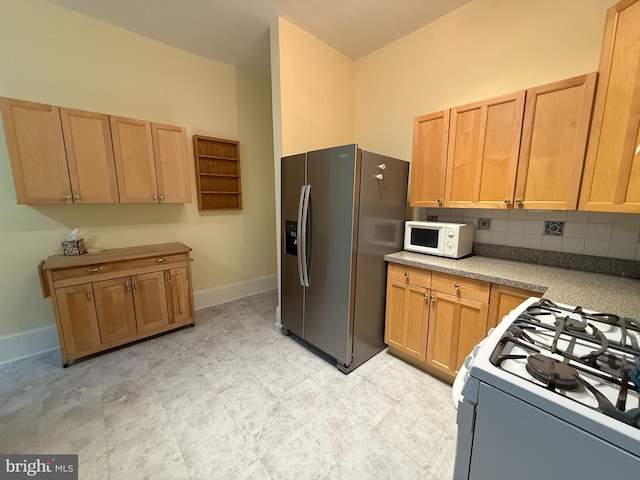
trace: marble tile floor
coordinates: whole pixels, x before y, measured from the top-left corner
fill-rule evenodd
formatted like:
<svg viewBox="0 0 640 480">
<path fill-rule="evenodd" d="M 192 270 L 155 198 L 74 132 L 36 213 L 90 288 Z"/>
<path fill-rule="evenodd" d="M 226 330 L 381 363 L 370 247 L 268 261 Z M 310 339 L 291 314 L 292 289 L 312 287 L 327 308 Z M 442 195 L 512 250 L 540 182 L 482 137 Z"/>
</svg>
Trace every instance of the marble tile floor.
<svg viewBox="0 0 640 480">
<path fill-rule="evenodd" d="M 283 336 L 275 325 L 276 290 L 197 311 L 196 327 L 178 331 L 86 360 L 62 369 L 58 350 L 0 366 L 0 453 L 78 453 L 80 479 L 172 479 L 398 479 L 450 480 L 452 476 L 456 427 L 449 386 L 403 362 L 384 351 L 347 376 L 291 338 Z"/>
</svg>

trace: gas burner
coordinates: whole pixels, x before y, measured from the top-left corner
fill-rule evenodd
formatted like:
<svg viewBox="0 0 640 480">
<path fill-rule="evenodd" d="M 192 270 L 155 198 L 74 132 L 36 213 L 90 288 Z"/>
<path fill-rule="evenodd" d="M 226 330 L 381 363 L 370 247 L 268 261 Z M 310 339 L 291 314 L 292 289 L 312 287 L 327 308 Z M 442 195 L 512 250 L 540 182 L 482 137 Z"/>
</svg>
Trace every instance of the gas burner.
<svg viewBox="0 0 640 480">
<path fill-rule="evenodd" d="M 536 379 L 553 389 L 564 390 L 575 390 L 580 386 L 578 372 L 570 366 L 545 355 L 535 354 L 527 358 L 526 370 Z"/>
</svg>

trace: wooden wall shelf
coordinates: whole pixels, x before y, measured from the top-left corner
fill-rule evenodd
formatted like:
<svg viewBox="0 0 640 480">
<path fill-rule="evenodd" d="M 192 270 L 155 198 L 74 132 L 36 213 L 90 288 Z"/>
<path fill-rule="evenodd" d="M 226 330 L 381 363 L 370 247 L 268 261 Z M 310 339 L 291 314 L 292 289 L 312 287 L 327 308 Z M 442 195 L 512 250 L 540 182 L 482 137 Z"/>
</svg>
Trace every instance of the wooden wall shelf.
<svg viewBox="0 0 640 480">
<path fill-rule="evenodd" d="M 199 211 L 218 210 L 235 210 L 242 209 L 240 171 L 239 145 L 238 141 L 195 135 L 193 136 Z"/>
</svg>

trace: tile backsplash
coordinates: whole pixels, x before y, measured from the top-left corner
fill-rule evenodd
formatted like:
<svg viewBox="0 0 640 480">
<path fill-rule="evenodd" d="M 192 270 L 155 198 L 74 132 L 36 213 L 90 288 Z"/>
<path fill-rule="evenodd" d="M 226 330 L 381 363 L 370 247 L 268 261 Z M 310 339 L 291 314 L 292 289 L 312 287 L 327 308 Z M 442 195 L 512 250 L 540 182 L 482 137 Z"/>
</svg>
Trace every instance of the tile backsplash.
<svg viewBox="0 0 640 480">
<path fill-rule="evenodd" d="M 621 214 L 597 212 L 567 211 L 467 209 L 425 208 L 415 208 L 414 213 L 414 220 L 425 220 L 429 217 L 437 216 L 437 222 L 469 223 L 475 226 L 474 241 L 480 243 L 511 246 L 633 260 L 640 260 L 640 214 Z"/>
</svg>

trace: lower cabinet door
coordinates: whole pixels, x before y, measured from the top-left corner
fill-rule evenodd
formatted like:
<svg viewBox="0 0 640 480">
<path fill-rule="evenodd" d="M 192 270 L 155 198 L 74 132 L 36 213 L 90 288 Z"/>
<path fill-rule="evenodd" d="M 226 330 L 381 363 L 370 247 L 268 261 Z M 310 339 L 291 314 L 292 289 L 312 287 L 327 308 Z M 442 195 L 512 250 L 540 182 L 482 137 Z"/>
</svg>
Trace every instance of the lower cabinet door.
<svg viewBox="0 0 640 480">
<path fill-rule="evenodd" d="M 134 337 L 137 333 L 132 291 L 131 277 L 123 277 L 115 279 L 102 281 L 93 283 L 97 316 L 100 329 L 100 337 L 103 344 L 108 344 L 129 337 Z"/>
<path fill-rule="evenodd" d="M 423 287 L 414 285 L 407 285 L 406 302 L 405 323 L 403 344 L 405 352 L 423 361 L 425 360 L 427 341 L 427 330 L 429 307 L 428 296 L 428 290 Z"/>
<path fill-rule="evenodd" d="M 185 323 L 189 321 L 193 321 L 193 308 L 192 301 L 191 284 L 188 267 L 182 267 L 165 271 L 164 273 L 167 286 L 167 299 L 169 318 L 169 323 Z"/>
<path fill-rule="evenodd" d="M 426 363 L 452 376 L 456 374 L 466 357 L 477 343 L 485 337 L 489 305 L 437 292 L 433 292 L 434 300 L 431 306 Z"/>
<path fill-rule="evenodd" d="M 388 278 L 387 281 L 386 304 L 385 329 L 385 335 L 384 340 L 387 345 L 394 347 L 398 349 L 403 349 L 404 328 L 403 328 L 405 313 L 405 295 L 407 284 L 399 281 Z"/>
<path fill-rule="evenodd" d="M 388 278 L 387 283 L 385 330 L 385 343 L 423 361 L 425 360 L 428 317 L 429 310 L 428 295 L 429 290 L 423 287 Z"/>
<path fill-rule="evenodd" d="M 100 333 L 93 295 L 94 291 L 91 283 L 55 289 L 56 302 L 58 307 L 58 313 L 66 350 L 68 354 L 83 351 L 98 346 L 101 342 Z"/>
<path fill-rule="evenodd" d="M 169 324 L 169 319 L 167 305 L 164 272 L 160 271 L 146 274 L 138 275 L 133 277 L 134 293 L 134 298 L 137 326 L 139 332 L 153 330 Z"/>
</svg>

